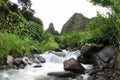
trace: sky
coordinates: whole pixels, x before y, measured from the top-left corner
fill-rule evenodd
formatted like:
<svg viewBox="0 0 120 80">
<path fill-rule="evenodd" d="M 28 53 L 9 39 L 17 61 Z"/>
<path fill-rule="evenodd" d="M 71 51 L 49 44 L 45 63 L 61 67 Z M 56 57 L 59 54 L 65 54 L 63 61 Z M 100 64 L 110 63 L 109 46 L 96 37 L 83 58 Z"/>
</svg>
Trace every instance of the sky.
<svg viewBox="0 0 120 80">
<path fill-rule="evenodd" d="M 31 0 L 32 2 L 32 9 L 34 9 L 36 13 L 35 12 L 35 16 L 40 18 L 43 21 L 44 29 L 47 29 L 50 23 L 53 23 L 55 30 L 59 31 L 60 33 L 62 26 L 63 28 L 63 26 L 74 13 L 80 13 L 89 18 L 91 18 L 95 16 L 96 16 L 97 12 L 96 14 L 97 11 L 101 13 L 101 14 L 105 14 L 107 11 L 107 9 L 105 8 L 99 7 L 101 6 L 95 6 L 91 4 L 93 3 L 91 3 L 86 0 Z M 17 3 L 17 0 L 10 0 L 13 2 Z"/>
</svg>

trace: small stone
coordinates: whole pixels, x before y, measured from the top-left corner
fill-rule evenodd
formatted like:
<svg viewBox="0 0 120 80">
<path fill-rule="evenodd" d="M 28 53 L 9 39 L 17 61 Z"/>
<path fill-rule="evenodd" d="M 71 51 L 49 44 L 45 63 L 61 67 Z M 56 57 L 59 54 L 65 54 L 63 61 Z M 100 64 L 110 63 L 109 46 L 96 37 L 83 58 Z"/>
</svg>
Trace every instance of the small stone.
<svg viewBox="0 0 120 80">
<path fill-rule="evenodd" d="M 43 67 L 40 65 L 41 64 L 33 66 L 35 68 Z"/>
</svg>

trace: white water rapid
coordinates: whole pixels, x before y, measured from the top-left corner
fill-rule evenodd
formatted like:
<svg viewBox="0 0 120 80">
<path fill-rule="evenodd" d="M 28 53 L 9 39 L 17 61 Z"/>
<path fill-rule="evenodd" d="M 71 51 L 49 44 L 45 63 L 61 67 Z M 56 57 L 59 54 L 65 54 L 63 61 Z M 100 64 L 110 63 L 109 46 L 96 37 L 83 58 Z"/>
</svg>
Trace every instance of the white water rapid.
<svg viewBox="0 0 120 80">
<path fill-rule="evenodd" d="M 63 66 L 63 64 L 64 60 L 68 59 L 72 57 L 74 57 L 76 59 L 78 54 L 79 54 L 81 53 L 77 51 L 71 52 L 63 50 L 64 54 L 65 52 L 65 57 L 60 57 L 54 54 L 48 52 L 48 51 L 40 55 L 46 59 L 46 63 L 42 63 L 42 67 L 36 68 L 32 67 L 36 64 L 30 65 L 28 65 L 24 68 L 26 69 L 17 69 L 19 70 L 12 69 L 8 70 L 0 71 L 0 80 L 43 80 L 44 77 L 48 75 L 46 74 L 50 72 L 55 72 L 64 71 Z M 86 79 L 90 76 L 86 74 L 85 74 L 83 75 L 82 75 L 84 79 L 84 80 L 88 80 Z M 91 69 L 91 66 L 89 65 L 85 65 L 81 64 L 87 69 Z"/>
</svg>

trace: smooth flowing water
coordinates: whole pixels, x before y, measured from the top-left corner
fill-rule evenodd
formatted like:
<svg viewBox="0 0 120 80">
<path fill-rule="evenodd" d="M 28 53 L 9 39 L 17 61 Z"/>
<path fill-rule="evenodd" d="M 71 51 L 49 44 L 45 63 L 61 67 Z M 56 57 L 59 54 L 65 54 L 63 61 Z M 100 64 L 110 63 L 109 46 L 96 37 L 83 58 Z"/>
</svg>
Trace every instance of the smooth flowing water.
<svg viewBox="0 0 120 80">
<path fill-rule="evenodd" d="M 39 68 L 34 68 L 33 66 L 37 64 L 29 65 L 28 65 L 24 68 L 26 69 L 22 69 L 14 70 L 16 69 L 5 70 L 0 72 L 0 80 L 42 80 L 46 75 L 47 77 L 47 73 L 51 72 L 55 72 L 64 71 L 63 66 L 63 64 L 64 60 L 68 59 L 72 57 L 76 59 L 78 54 L 81 54 L 77 51 L 73 52 L 65 51 L 64 49 L 63 53 L 64 52 L 66 56 L 64 57 L 60 57 L 56 55 L 49 52 L 46 52 L 41 55 L 43 57 L 46 59 L 46 63 L 40 64 L 43 66 Z M 87 79 L 89 76 L 86 74 L 82 75 L 84 79 L 84 80 L 88 80 Z M 89 65 L 85 65 L 81 64 L 87 69 L 91 69 L 91 66 Z"/>
</svg>

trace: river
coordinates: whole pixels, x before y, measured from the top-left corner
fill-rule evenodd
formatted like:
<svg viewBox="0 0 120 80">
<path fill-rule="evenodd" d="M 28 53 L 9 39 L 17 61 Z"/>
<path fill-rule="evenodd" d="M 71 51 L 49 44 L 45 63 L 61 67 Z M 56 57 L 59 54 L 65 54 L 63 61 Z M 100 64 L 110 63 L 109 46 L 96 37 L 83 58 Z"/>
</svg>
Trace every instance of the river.
<svg viewBox="0 0 120 80">
<path fill-rule="evenodd" d="M 68 52 L 70 51 L 63 50 L 64 54 L 65 52 L 65 57 L 61 57 L 51 53 L 52 52 L 48 52 L 48 51 L 40 55 L 46 59 L 46 62 L 41 64 L 42 66 L 43 67 L 36 68 L 32 67 L 37 64 L 28 65 L 23 69 L 16 69 L 18 70 L 12 69 L 8 70 L 4 70 L 0 72 L 0 80 L 43 80 L 44 76 L 45 78 L 49 72 L 55 72 L 64 71 L 63 66 L 63 64 L 64 60 L 68 59 L 72 57 L 76 59 L 78 54 L 80 54 L 80 52 L 78 51 Z M 85 69 L 91 69 L 92 67 L 91 65 L 87 65 L 81 64 L 83 65 Z M 88 80 L 86 79 L 90 76 L 87 74 L 84 74 L 80 75 L 84 77 L 82 78 L 85 80 Z"/>
</svg>

